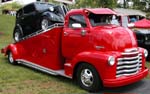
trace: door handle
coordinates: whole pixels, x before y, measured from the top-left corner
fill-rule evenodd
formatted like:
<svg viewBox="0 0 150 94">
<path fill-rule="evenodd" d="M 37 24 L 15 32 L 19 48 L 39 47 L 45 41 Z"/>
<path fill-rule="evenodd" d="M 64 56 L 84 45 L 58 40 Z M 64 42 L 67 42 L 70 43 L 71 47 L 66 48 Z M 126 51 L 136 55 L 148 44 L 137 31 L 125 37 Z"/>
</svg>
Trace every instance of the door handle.
<svg viewBox="0 0 150 94">
<path fill-rule="evenodd" d="M 81 36 L 85 36 L 87 32 L 86 30 L 81 30 Z"/>
<path fill-rule="evenodd" d="M 68 32 L 64 32 L 64 36 L 67 36 L 69 33 Z"/>
</svg>

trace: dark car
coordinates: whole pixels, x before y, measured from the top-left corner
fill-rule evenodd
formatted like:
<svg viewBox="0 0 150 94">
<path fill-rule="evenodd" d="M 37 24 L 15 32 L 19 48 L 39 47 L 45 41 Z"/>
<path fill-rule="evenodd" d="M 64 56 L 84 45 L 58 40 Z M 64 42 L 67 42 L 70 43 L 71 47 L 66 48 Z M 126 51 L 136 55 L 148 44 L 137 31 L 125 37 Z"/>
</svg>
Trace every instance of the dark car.
<svg viewBox="0 0 150 94">
<path fill-rule="evenodd" d="M 148 53 L 150 53 L 150 29 L 135 29 L 134 31 L 136 35 L 138 43 L 138 46 L 142 47 L 148 50 Z M 149 59 L 150 58 L 150 54 L 148 54 L 148 58 L 146 59 Z"/>
<path fill-rule="evenodd" d="M 55 23 L 63 23 L 64 21 L 64 17 L 68 10 L 67 9 L 64 5 L 58 5 L 46 3 L 40 2 L 36 2 L 29 4 L 25 6 L 17 11 L 16 20 L 15 29 L 14 27 L 13 37 L 16 42 L 20 40 L 24 37 L 30 34 L 42 29 L 45 30 L 51 25 L 53 25 Z"/>
</svg>

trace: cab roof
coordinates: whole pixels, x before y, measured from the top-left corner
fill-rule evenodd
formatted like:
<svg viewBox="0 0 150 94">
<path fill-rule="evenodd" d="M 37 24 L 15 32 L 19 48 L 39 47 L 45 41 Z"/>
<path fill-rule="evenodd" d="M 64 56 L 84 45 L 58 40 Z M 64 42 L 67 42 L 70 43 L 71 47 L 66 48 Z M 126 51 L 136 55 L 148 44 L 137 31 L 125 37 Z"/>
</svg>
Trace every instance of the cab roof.
<svg viewBox="0 0 150 94">
<path fill-rule="evenodd" d="M 112 10 L 108 8 L 92 8 L 94 9 L 89 8 L 86 8 L 82 9 L 72 9 L 69 13 L 69 14 L 76 13 L 89 12 L 93 13 L 94 14 L 112 14 L 116 15 L 117 13 Z"/>
</svg>

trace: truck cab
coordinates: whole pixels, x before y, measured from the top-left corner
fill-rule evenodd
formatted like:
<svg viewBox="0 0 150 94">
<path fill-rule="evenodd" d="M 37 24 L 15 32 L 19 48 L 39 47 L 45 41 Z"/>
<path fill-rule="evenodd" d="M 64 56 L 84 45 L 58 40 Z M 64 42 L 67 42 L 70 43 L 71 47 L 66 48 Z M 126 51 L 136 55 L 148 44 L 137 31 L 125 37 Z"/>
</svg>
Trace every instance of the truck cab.
<svg viewBox="0 0 150 94">
<path fill-rule="evenodd" d="M 50 28 L 43 32 L 42 30 L 39 32 L 34 33 L 24 38 L 18 42 L 9 45 L 0 51 L 8 56 L 8 61 L 12 64 L 21 64 L 38 69 L 47 73 L 55 75 L 59 75 L 67 77 L 76 80 L 79 85 L 84 89 L 90 91 L 99 91 L 103 87 L 117 87 L 127 85 L 138 81 L 144 78 L 148 74 L 148 70 L 145 66 L 145 58 L 148 54 L 146 50 L 137 46 L 136 38 L 133 33 L 130 29 L 121 27 L 113 24 L 111 24 L 111 20 L 112 16 L 116 14 L 115 12 L 107 8 L 99 8 L 95 9 L 74 9 L 70 11 L 66 14 L 65 19 L 64 25 L 62 24 L 55 24 Z"/>
</svg>

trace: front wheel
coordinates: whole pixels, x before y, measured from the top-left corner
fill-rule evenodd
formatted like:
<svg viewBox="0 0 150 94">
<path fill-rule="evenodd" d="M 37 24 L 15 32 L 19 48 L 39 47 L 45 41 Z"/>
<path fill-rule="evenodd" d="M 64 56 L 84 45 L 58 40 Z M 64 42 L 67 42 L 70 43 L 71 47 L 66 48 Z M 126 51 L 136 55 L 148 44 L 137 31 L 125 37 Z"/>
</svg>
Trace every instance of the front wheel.
<svg viewBox="0 0 150 94">
<path fill-rule="evenodd" d="M 8 60 L 10 64 L 16 65 L 17 63 L 17 61 L 15 61 L 13 56 L 12 52 L 8 52 Z"/>
<path fill-rule="evenodd" d="M 50 26 L 54 24 L 55 23 L 50 20 L 52 19 L 50 19 L 46 16 L 44 16 L 41 21 L 41 29 L 43 30 L 47 30 L 49 27 Z"/>
<path fill-rule="evenodd" d="M 13 35 L 14 41 L 17 42 L 21 40 L 22 38 L 21 29 L 19 28 L 15 28 Z"/>
<path fill-rule="evenodd" d="M 77 82 L 80 86 L 82 88 L 89 91 L 94 92 L 99 91 L 102 87 L 102 83 L 100 78 L 96 70 L 93 66 L 89 64 L 84 63 L 80 65 L 77 70 Z"/>
</svg>

